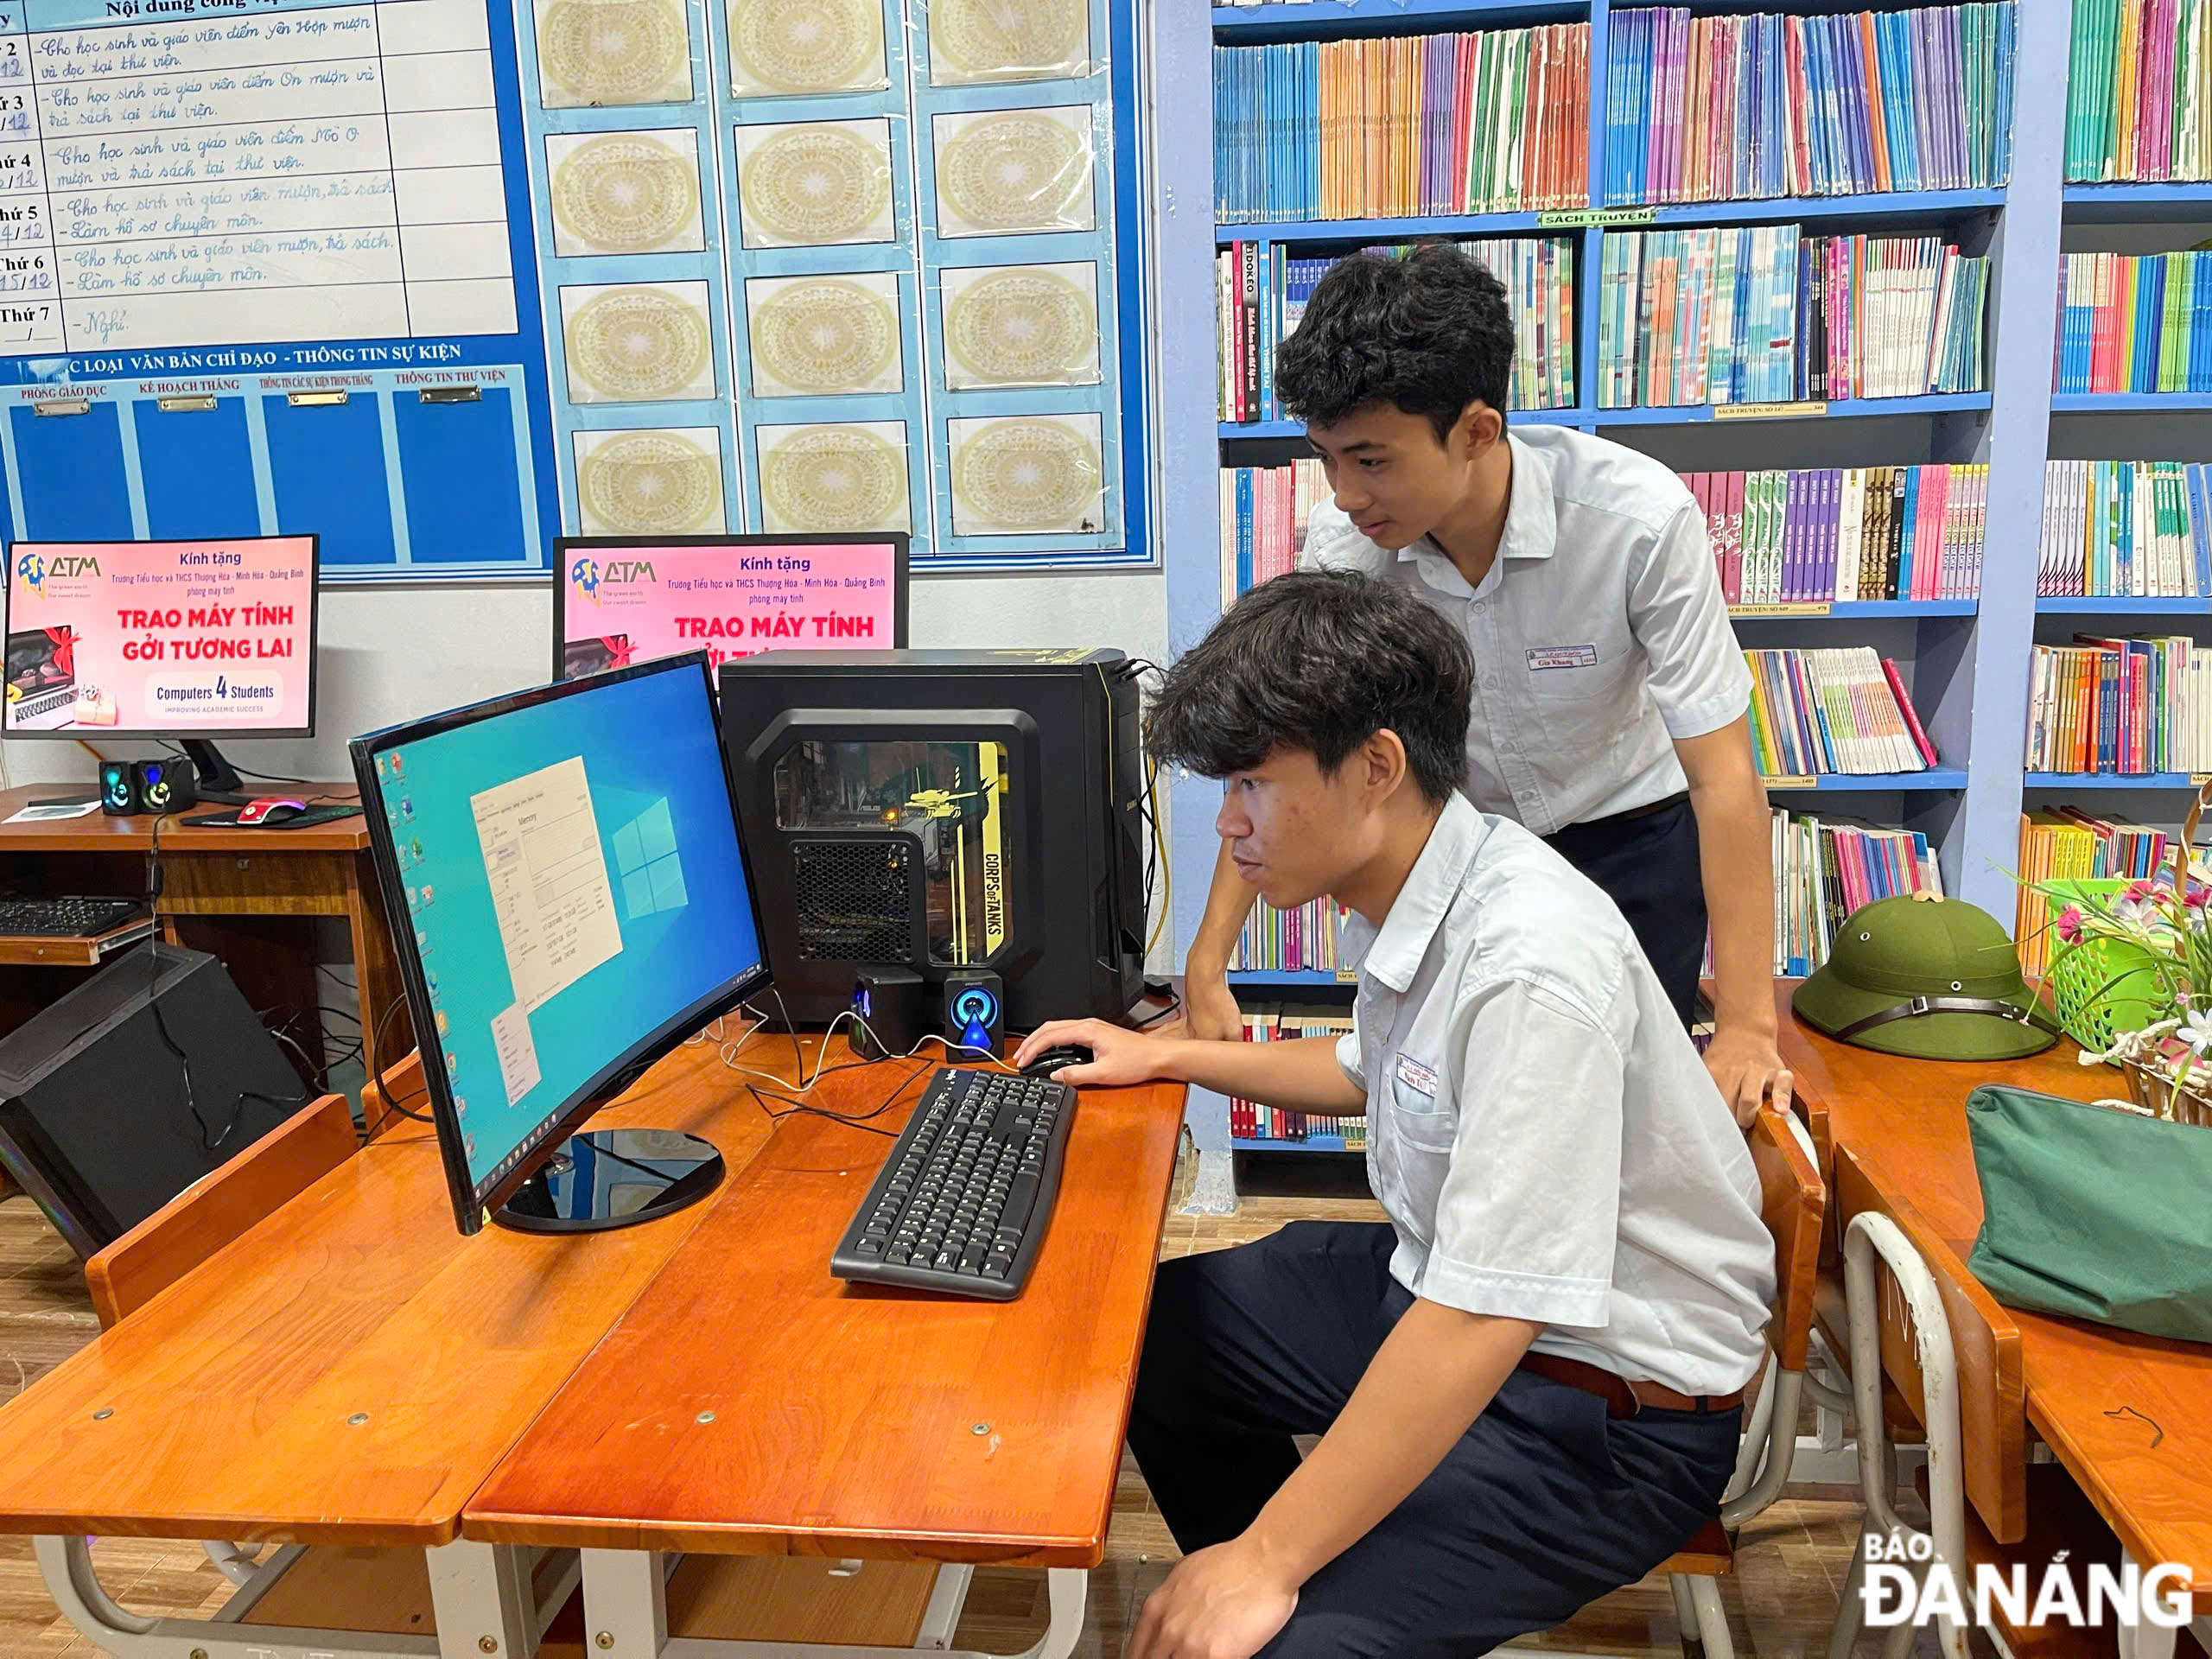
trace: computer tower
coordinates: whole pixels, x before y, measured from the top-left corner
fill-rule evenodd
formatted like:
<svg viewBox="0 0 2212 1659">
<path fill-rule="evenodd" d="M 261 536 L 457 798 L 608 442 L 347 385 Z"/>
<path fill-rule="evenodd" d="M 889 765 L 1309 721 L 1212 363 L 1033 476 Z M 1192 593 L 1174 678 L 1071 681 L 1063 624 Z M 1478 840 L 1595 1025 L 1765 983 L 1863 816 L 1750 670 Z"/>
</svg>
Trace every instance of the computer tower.
<svg viewBox="0 0 2212 1659">
<path fill-rule="evenodd" d="M 3 1163 L 80 1255 L 90 1256 L 283 1122 L 314 1096 L 216 957 L 164 943 L 150 942 L 118 959 L 0 1041 L 0 1163 Z"/>
<path fill-rule="evenodd" d="M 872 965 L 909 966 L 922 974 L 940 1019 L 944 977 L 957 969 L 989 969 L 1004 982 L 1007 1029 L 1020 1032 L 1053 1018 L 1121 1018 L 1141 995 L 1145 937 L 1145 787 L 1136 673 L 1118 650 L 777 652 L 726 662 L 720 673 L 721 718 L 776 983 L 794 1020 L 821 1023 L 849 1007 L 857 972 Z"/>
</svg>

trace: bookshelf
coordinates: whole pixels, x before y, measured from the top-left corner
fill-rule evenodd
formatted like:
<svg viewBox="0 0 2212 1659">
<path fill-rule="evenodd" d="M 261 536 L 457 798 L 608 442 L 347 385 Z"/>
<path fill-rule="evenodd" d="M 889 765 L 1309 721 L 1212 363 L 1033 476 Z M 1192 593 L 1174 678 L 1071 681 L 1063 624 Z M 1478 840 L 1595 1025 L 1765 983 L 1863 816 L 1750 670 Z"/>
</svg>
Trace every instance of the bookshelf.
<svg viewBox="0 0 2212 1659">
<path fill-rule="evenodd" d="M 1286 245 L 1302 257 L 1421 237 L 1575 236 L 1575 405 L 1514 416 L 1599 433 L 1656 456 L 1677 470 L 1977 463 L 1991 467 L 1981 586 L 1978 599 L 1740 607 L 1735 616 L 1747 646 L 1858 644 L 1851 626 L 1880 628 L 1883 652 L 1910 665 L 1913 700 L 1943 764 L 1923 773 L 1781 780 L 1770 798 L 1795 812 L 1827 809 L 1926 833 L 1936 851 L 1946 890 L 2011 919 L 2020 810 L 2082 791 L 2185 791 L 2187 775 L 2088 778 L 2022 772 L 2031 644 L 2094 617 L 2127 618 L 2178 632 L 2212 613 L 2208 600 L 2051 600 L 2035 595 L 2046 457 L 2180 459 L 2211 453 L 2212 394 L 2053 398 L 2060 257 L 2092 226 L 2139 238 L 2152 226 L 2212 224 L 2212 185 L 2065 185 L 2065 123 L 2071 9 L 2061 0 L 2020 0 L 2014 20 L 2011 176 L 2002 187 L 1418 218 L 1203 224 L 1215 200 L 1211 48 L 1588 22 L 1592 89 L 1588 167 L 1593 194 L 1605 188 L 1609 22 L 1611 0 L 1564 4 L 1469 3 L 1465 0 L 1276 2 L 1155 14 L 1156 137 L 1162 190 L 1181 207 L 1160 219 L 1163 386 L 1212 387 L 1217 377 L 1214 253 L 1234 242 Z M 1597 409 L 1599 308 L 1592 299 L 1606 236 L 1663 229 L 1800 224 L 1807 235 L 1938 236 L 1990 261 L 1982 391 L 1764 407 L 1749 416 L 1707 407 Z M 1163 419 L 1161 498 L 1171 648 L 1187 648 L 1217 616 L 1221 605 L 1217 467 L 1280 465 L 1303 435 L 1297 422 L 1213 423 L 1199 396 L 1173 400 Z M 1203 779 L 1172 780 L 1177 935 L 1187 943 L 1198 923 L 1217 846 L 1210 830 L 1218 790 Z M 1233 976 L 1238 992 L 1311 997 L 1328 974 Z M 1192 1098 L 1200 1148 L 1229 1149 L 1225 1104 Z M 1863 6 L 1801 0 L 1784 10 L 1800 16 L 1859 11 Z M 2139 429 L 2134 448 L 2098 448 L 2106 424 Z M 1697 15 L 1762 10 L 1745 0 L 1699 0 Z M 2174 447 L 2172 416 L 2184 421 L 2193 442 Z M 2053 414 L 2064 416 L 2066 443 L 2054 443 Z"/>
</svg>

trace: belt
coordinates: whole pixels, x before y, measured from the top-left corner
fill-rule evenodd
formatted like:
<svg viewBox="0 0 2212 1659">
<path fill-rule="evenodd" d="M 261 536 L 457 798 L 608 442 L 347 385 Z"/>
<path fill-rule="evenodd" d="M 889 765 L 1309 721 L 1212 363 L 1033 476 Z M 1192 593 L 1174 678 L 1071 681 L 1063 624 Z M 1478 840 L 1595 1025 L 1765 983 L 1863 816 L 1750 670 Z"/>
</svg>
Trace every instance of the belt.
<svg viewBox="0 0 2212 1659">
<path fill-rule="evenodd" d="M 1689 798 L 1688 791 L 1681 791 L 1659 800 L 1599 818 L 1584 820 L 1564 827 L 1557 834 L 1562 835 L 1576 830 L 1600 830 L 1651 817 L 1688 802 Z"/>
<path fill-rule="evenodd" d="M 1609 1418 L 1633 1418 L 1642 1408 L 1709 1414 L 1732 1410 L 1742 1403 L 1743 1390 L 1724 1395 L 1687 1395 L 1647 1380 L 1630 1381 L 1598 1366 L 1554 1355 L 1530 1351 L 1524 1354 L 1516 1369 L 1595 1395 L 1605 1402 Z"/>
</svg>

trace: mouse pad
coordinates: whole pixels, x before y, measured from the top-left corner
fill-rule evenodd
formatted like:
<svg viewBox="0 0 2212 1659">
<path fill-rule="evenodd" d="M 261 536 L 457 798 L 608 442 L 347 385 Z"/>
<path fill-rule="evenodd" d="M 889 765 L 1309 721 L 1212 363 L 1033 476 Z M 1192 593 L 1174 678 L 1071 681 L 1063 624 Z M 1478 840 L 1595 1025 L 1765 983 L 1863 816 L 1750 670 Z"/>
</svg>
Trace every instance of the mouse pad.
<svg viewBox="0 0 2212 1659">
<path fill-rule="evenodd" d="M 315 826 L 359 815 L 362 809 L 357 805 L 343 804 L 311 805 L 297 815 L 280 823 L 240 824 L 239 810 L 188 817 L 181 820 L 186 825 L 194 827 L 247 827 L 282 831 Z"/>
</svg>

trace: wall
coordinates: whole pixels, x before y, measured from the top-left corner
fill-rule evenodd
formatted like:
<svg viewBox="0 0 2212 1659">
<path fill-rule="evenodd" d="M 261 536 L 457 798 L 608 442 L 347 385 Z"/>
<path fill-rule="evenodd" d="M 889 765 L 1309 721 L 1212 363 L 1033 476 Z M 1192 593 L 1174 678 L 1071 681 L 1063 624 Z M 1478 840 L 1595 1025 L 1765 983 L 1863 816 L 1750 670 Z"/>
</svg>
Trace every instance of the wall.
<svg viewBox="0 0 2212 1659">
<path fill-rule="evenodd" d="M 347 779 L 345 742 L 353 734 L 543 681 L 550 660 L 550 589 L 541 583 L 525 587 L 334 588 L 321 593 L 318 736 L 299 741 L 225 739 L 222 751 L 236 766 L 321 781 Z M 911 643 L 925 646 L 1109 645 L 1154 660 L 1166 658 L 1166 586 L 1157 571 L 1057 572 L 1048 576 L 946 575 L 915 579 L 910 605 Z M 91 785 L 91 758 L 70 741 L 17 740 L 0 743 L 8 781 Z M 153 753 L 150 745 L 98 744 L 110 758 Z"/>
</svg>

